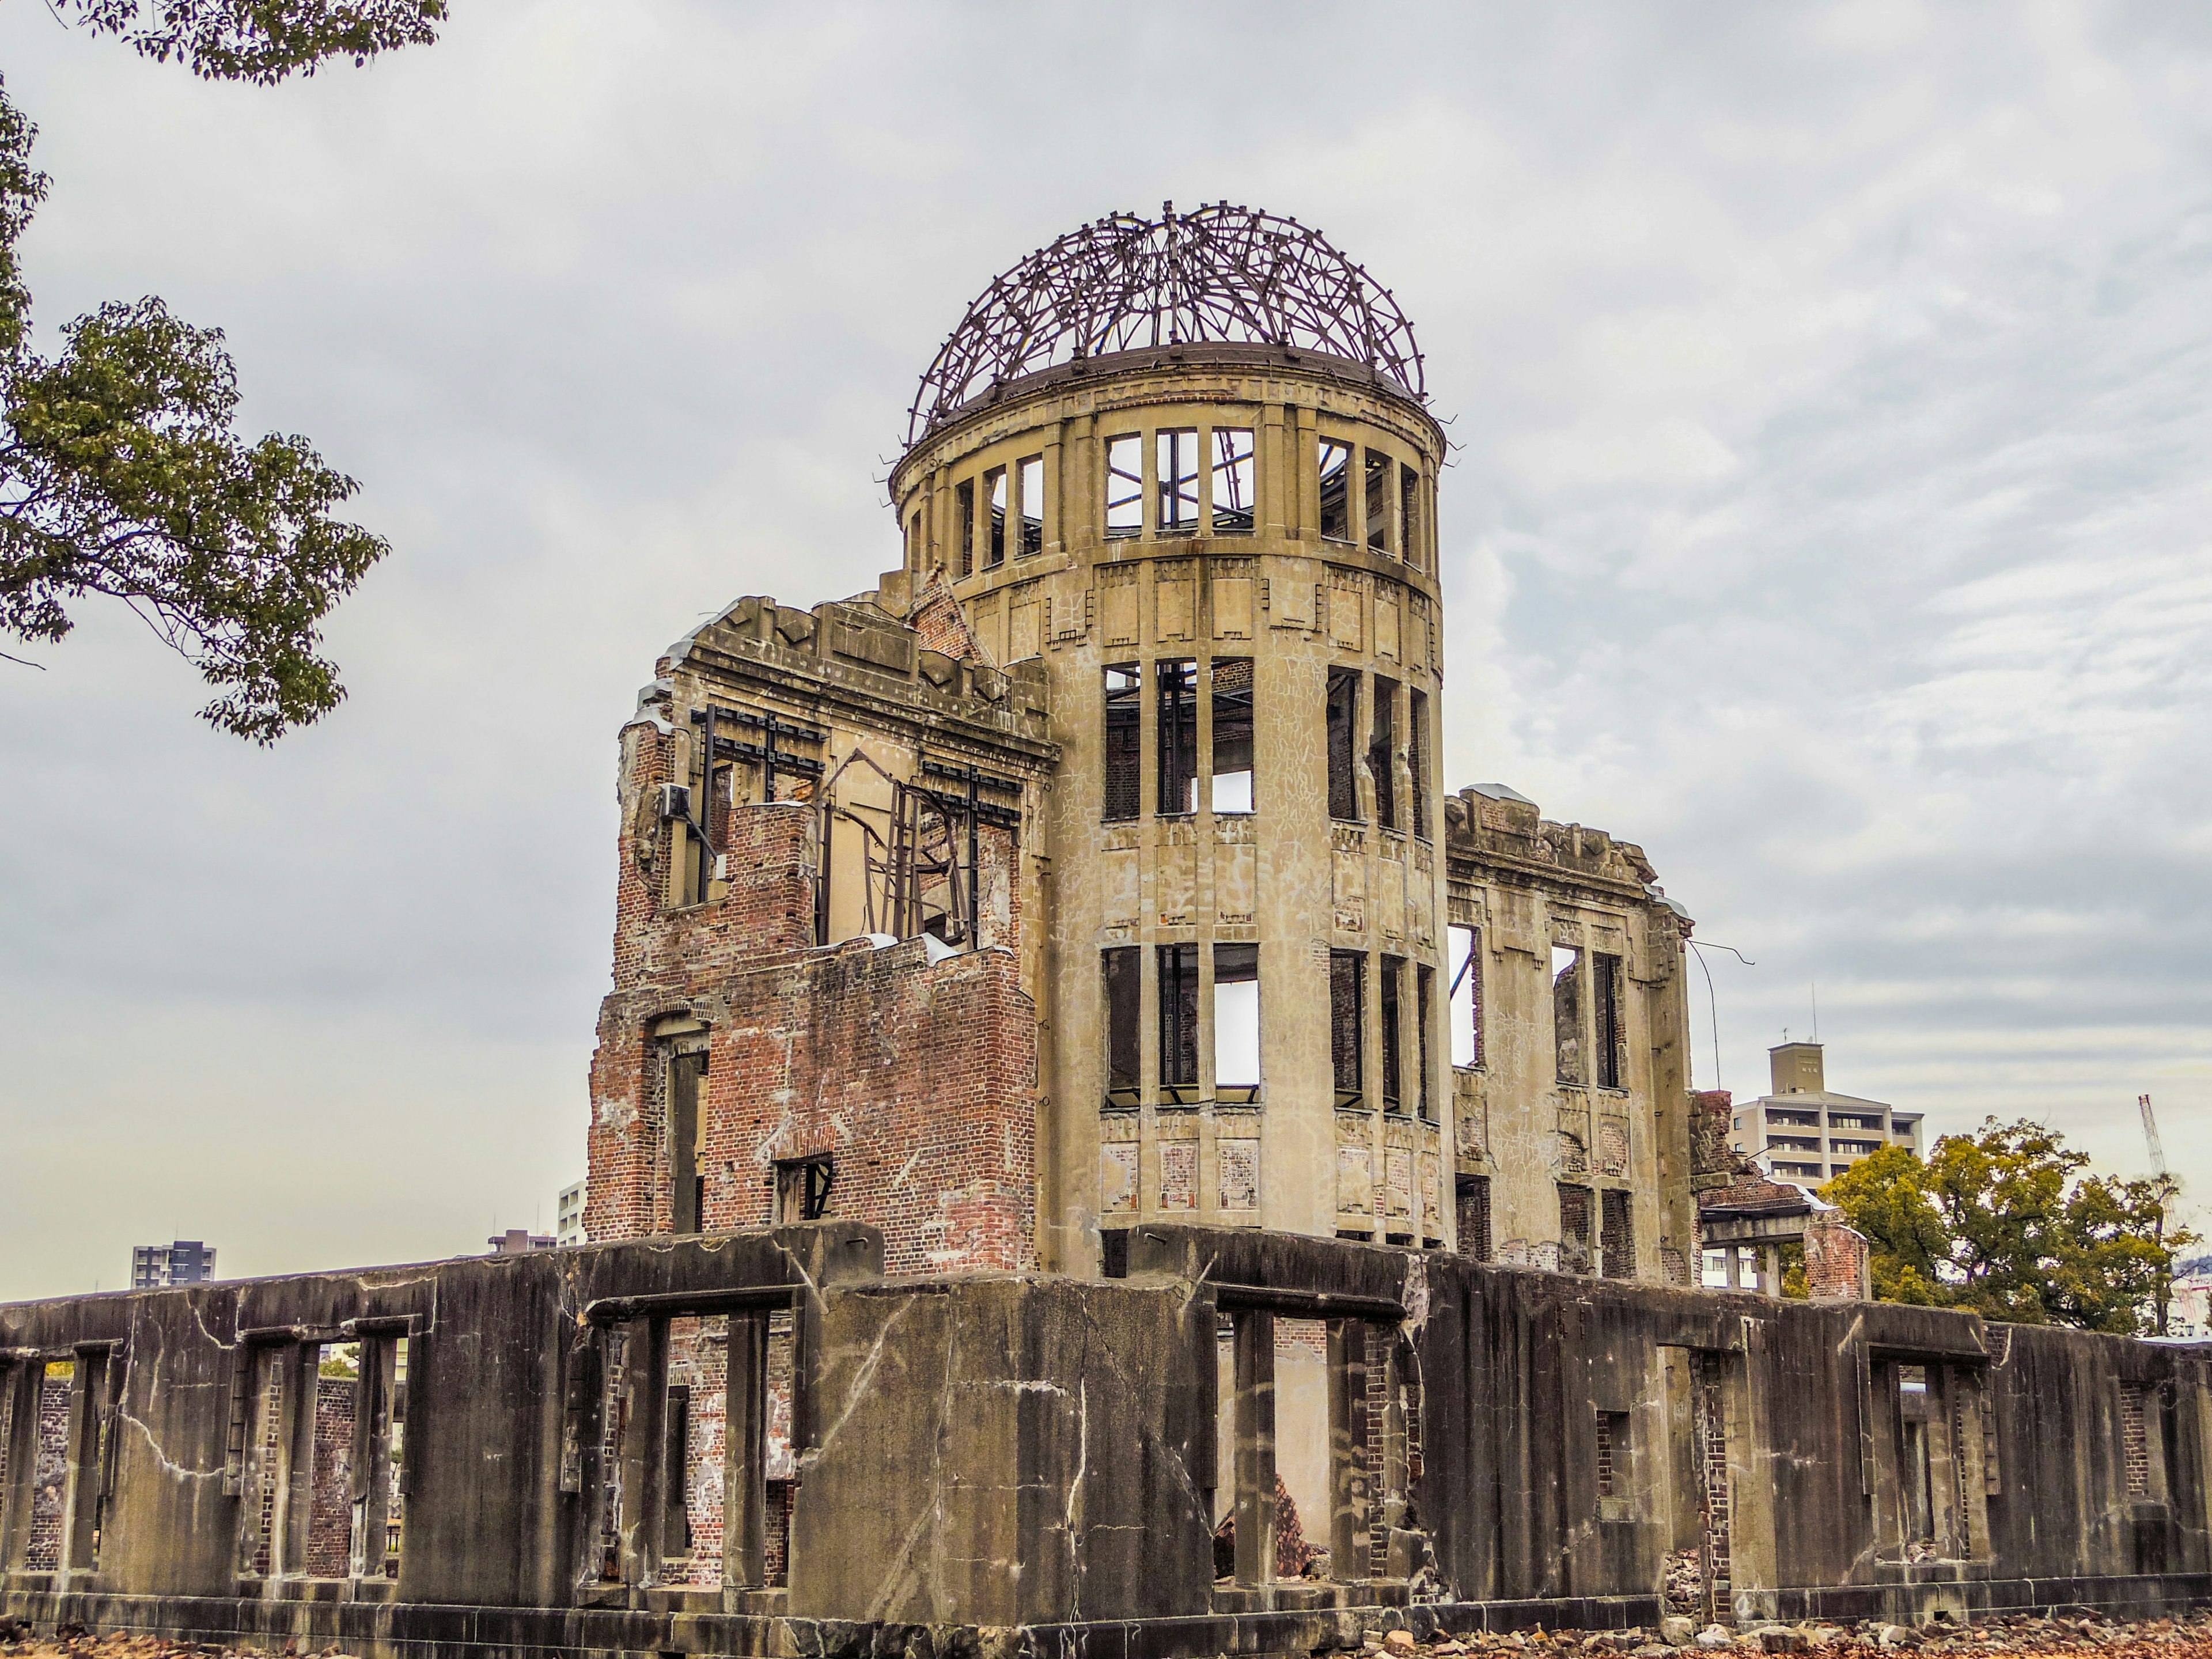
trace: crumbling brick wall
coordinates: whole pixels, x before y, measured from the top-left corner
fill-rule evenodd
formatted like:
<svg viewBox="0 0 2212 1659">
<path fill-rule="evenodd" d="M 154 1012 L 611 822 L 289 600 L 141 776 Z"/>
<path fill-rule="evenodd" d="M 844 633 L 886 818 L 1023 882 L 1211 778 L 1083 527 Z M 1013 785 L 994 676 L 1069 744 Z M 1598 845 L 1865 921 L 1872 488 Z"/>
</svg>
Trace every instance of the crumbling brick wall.
<svg viewBox="0 0 2212 1659">
<path fill-rule="evenodd" d="M 1818 1211 L 1806 1219 L 1803 1240 L 1808 1294 L 1814 1299 L 1867 1299 L 1869 1295 L 1869 1241 L 1848 1226 L 1838 1211 Z"/>
<path fill-rule="evenodd" d="M 1732 1094 L 1728 1090 L 1692 1091 L 1689 1098 L 1689 1117 L 1692 1189 L 1693 1193 L 1729 1186 L 1742 1162 L 1731 1148 L 1729 1139 L 1732 1131 Z"/>
<path fill-rule="evenodd" d="M 49 1375 L 43 1378 L 40 1390 L 31 1524 L 25 1548 L 24 1570 L 31 1571 L 52 1571 L 58 1566 L 66 1468 L 70 1376 Z"/>
<path fill-rule="evenodd" d="M 350 1485 L 359 1383 L 356 1378 L 325 1376 L 317 1379 L 309 1521 L 305 1566 L 308 1577 L 342 1577 L 349 1572 L 352 1524 Z"/>
</svg>

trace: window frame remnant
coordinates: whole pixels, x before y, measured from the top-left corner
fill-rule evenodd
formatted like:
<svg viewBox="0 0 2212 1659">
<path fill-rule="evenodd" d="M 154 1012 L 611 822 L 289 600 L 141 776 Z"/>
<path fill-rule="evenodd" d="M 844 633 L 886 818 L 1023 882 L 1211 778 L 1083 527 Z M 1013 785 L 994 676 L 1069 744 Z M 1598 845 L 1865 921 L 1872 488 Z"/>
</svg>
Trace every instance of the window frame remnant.
<svg viewBox="0 0 2212 1659">
<path fill-rule="evenodd" d="M 1428 807 L 1430 767 L 1429 697 L 1424 690 L 1408 687 L 1407 757 L 1410 778 L 1410 828 L 1415 837 L 1425 841 L 1431 838 Z"/>
<path fill-rule="evenodd" d="M 661 1490 L 662 1514 L 658 1540 L 663 1561 L 689 1561 L 695 1547 L 688 1499 L 692 1390 L 688 1383 L 665 1380 L 660 1427 L 662 1447 Z"/>
<path fill-rule="evenodd" d="M 1560 1271 L 1589 1275 L 1593 1270 L 1593 1232 L 1595 1205 L 1590 1187 L 1578 1182 L 1560 1182 L 1557 1183 L 1559 1207 Z"/>
<path fill-rule="evenodd" d="M 1364 1018 L 1365 951 L 1332 949 L 1328 962 L 1331 1050 L 1335 1106 L 1340 1109 L 1359 1109 L 1365 1105 L 1364 1064 L 1365 1043 Z"/>
<path fill-rule="evenodd" d="M 1211 533 L 1218 536 L 1244 536 L 1255 533 L 1256 517 L 1256 466 L 1255 431 L 1249 428 L 1217 427 L 1211 428 L 1208 446 L 1210 477 L 1209 514 Z"/>
<path fill-rule="evenodd" d="M 1582 988 L 1586 976 L 1582 970 L 1587 956 L 1581 947 L 1554 944 L 1550 947 L 1555 1048 L 1555 1082 L 1573 1086 L 1588 1087 L 1587 1044 L 1583 1029 Z"/>
<path fill-rule="evenodd" d="M 1003 565 L 1007 556 L 1007 520 L 1010 508 L 1008 467 L 1002 465 L 987 470 L 980 476 L 983 487 L 981 493 L 981 503 L 988 515 L 986 568 L 996 568 Z"/>
<path fill-rule="evenodd" d="M 1156 815 L 1162 817 L 1186 817 L 1196 812 L 1200 767 L 1198 714 L 1198 676 L 1196 659 L 1155 659 L 1153 664 L 1158 705 L 1156 740 L 1157 769 Z"/>
<path fill-rule="evenodd" d="M 1363 823 L 1354 769 L 1354 745 L 1359 695 L 1360 671 L 1348 666 L 1331 666 L 1327 672 L 1325 711 L 1328 810 L 1332 821 L 1353 823 Z"/>
<path fill-rule="evenodd" d="M 1418 1115 L 1424 1121 L 1436 1122 L 1431 1048 L 1434 1016 L 1435 969 L 1426 963 L 1415 965 L 1415 1022 L 1418 1074 L 1416 1091 Z"/>
<path fill-rule="evenodd" d="M 1106 1082 L 1104 1105 L 1112 1109 L 1133 1109 L 1140 1106 L 1142 1095 L 1141 1024 L 1142 1016 L 1142 952 L 1139 945 L 1109 946 L 1101 951 L 1102 987 L 1106 1016 L 1104 1023 Z"/>
<path fill-rule="evenodd" d="M 1142 663 L 1129 662 L 1105 665 L 1102 675 L 1103 752 L 1102 823 L 1137 821 L 1142 815 Z"/>
<path fill-rule="evenodd" d="M 666 1060 L 667 1115 L 666 1163 L 670 1186 L 670 1231 L 681 1236 L 703 1231 L 704 1176 L 699 1172 L 698 1159 L 707 1078 L 711 1070 L 710 1053 L 703 1040 L 671 1051 Z"/>
<path fill-rule="evenodd" d="M 1375 821 L 1379 829 L 1395 832 L 1399 826 L 1396 792 L 1395 744 L 1396 682 L 1377 674 L 1371 678 L 1370 696 L 1370 732 L 1365 757 L 1375 795 Z"/>
<path fill-rule="evenodd" d="M 1425 569 L 1425 550 L 1420 540 L 1420 474 L 1416 467 L 1401 462 L 1399 468 L 1400 490 L 1400 540 L 1402 559 L 1410 568 Z"/>
<path fill-rule="evenodd" d="M 1318 491 L 1318 529 L 1322 540 L 1352 544 L 1350 490 L 1353 447 L 1348 442 L 1323 436 L 1319 438 L 1316 454 Z"/>
<path fill-rule="evenodd" d="M 1197 428 L 1164 428 L 1154 430 L 1155 484 L 1154 518 L 1156 534 L 1165 536 L 1198 533 L 1201 525 L 1200 477 L 1202 458 Z"/>
<path fill-rule="evenodd" d="M 1157 1004 L 1159 1025 L 1159 1103 L 1166 1106 L 1196 1106 L 1200 1095 L 1199 1058 L 1200 946 L 1191 942 L 1157 945 Z"/>
<path fill-rule="evenodd" d="M 1365 521 L 1362 543 L 1370 553 L 1387 557 L 1393 555 L 1390 533 L 1391 479 L 1395 461 L 1388 452 L 1370 448 L 1364 451 L 1362 477 L 1363 510 Z"/>
<path fill-rule="evenodd" d="M 1624 1065 L 1625 1053 L 1621 1020 L 1622 957 L 1616 954 L 1592 952 L 1594 1034 L 1596 1087 L 1618 1091 L 1626 1089 Z"/>
<path fill-rule="evenodd" d="M 1019 524 L 1017 557 L 1031 557 L 1043 551 L 1045 524 L 1044 457 L 1040 454 L 1021 458 L 1015 463 L 1016 492 Z"/>
<path fill-rule="evenodd" d="M 1602 1276 L 1610 1279 L 1632 1279 L 1635 1275 L 1632 1194 L 1627 1188 L 1609 1187 L 1600 1190 L 1599 1237 Z"/>
<path fill-rule="evenodd" d="M 1403 973 L 1406 958 L 1384 954 L 1378 960 L 1379 1033 L 1382 1107 L 1387 1113 L 1402 1112 L 1404 1103 L 1403 1075 Z"/>
<path fill-rule="evenodd" d="M 775 1166 L 777 1225 L 823 1219 L 828 1217 L 836 1175 L 833 1154 L 820 1152 L 799 1158 L 776 1160 Z"/>
<path fill-rule="evenodd" d="M 956 514 L 960 521 L 960 537 L 957 574 L 963 578 L 974 574 L 976 537 L 976 495 L 975 479 L 960 480 L 955 486 Z"/>
<path fill-rule="evenodd" d="M 1457 1175 L 1455 1185 L 1455 1211 L 1459 1253 L 1486 1263 L 1493 1259 L 1491 1200 L 1491 1177 L 1484 1174 Z"/>
<path fill-rule="evenodd" d="M 1141 538 L 1145 529 L 1146 501 L 1143 435 L 1139 432 L 1111 435 L 1104 442 L 1105 489 L 1103 532 L 1107 540 Z"/>
<path fill-rule="evenodd" d="M 1256 778 L 1255 766 L 1255 675 L 1253 658 L 1216 658 L 1210 660 L 1206 669 L 1210 721 L 1209 786 L 1206 796 L 1216 816 L 1245 816 L 1256 811 Z"/>
<path fill-rule="evenodd" d="M 1472 924 L 1449 923 L 1447 927 L 1447 969 L 1450 975 L 1446 1000 L 1449 1009 L 1452 1066 L 1458 1067 L 1479 1068 L 1483 1065 L 1482 992 L 1480 958 L 1481 929 Z M 1457 945 L 1461 935 L 1466 938 L 1466 951 L 1461 955 Z"/>
<path fill-rule="evenodd" d="M 1632 1420 L 1630 1413 L 1595 1410 L 1595 1494 L 1601 1498 L 1627 1496 L 1630 1489 L 1626 1463 L 1631 1448 Z"/>
<path fill-rule="evenodd" d="M 1214 1063 L 1214 1097 L 1218 1104 L 1253 1104 L 1260 1101 L 1263 1078 L 1261 1047 L 1262 1012 L 1258 947 L 1255 944 L 1216 944 L 1212 946 L 1212 1043 Z M 1224 1066 L 1224 1061 L 1242 1059 L 1249 1053 L 1248 1066 Z M 1226 1074 L 1249 1069 L 1249 1079 Z"/>
</svg>

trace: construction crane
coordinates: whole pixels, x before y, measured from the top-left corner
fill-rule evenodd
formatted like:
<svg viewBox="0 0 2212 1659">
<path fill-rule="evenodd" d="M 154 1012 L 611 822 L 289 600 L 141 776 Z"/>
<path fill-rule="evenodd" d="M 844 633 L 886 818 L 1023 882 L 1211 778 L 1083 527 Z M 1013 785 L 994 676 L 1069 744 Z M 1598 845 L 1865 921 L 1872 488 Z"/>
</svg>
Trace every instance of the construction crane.
<svg viewBox="0 0 2212 1659">
<path fill-rule="evenodd" d="M 2138 1104 L 2144 1133 L 2155 1176 L 2163 1182 L 2168 1175 L 2168 1169 L 2154 1120 L 2151 1096 L 2147 1093 L 2138 1096 Z"/>
<path fill-rule="evenodd" d="M 2158 1228 L 2158 1241 L 2162 1244 L 2168 1228 L 2179 1184 L 2171 1177 L 2155 1122 L 2150 1094 L 2138 1096 L 2140 1115 L 2161 1203 Z M 2157 1333 L 2162 1337 L 2168 1333 L 2169 1298 L 2162 1281 L 2155 1303 L 2155 1320 Z"/>
</svg>

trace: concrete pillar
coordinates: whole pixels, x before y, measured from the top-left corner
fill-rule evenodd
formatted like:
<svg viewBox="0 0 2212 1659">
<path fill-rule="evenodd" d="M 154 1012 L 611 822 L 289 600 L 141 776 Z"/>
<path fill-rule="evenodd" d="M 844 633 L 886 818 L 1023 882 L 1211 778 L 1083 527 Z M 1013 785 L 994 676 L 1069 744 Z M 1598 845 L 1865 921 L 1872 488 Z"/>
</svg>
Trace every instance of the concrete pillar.
<svg viewBox="0 0 2212 1659">
<path fill-rule="evenodd" d="M 1763 1247 L 1760 1253 L 1760 1290 L 1770 1297 L 1779 1297 L 1782 1294 L 1782 1278 L 1779 1245 L 1771 1243 Z"/>
<path fill-rule="evenodd" d="M 769 1314 L 764 1310 L 730 1314 L 728 1321 L 726 1389 L 723 1581 L 726 1611 L 740 1611 L 726 1599 L 733 1593 L 765 1588 L 766 1496 L 765 1476 L 767 1443 Z"/>
<path fill-rule="evenodd" d="M 1267 1583 L 1275 1577 L 1274 1323 L 1272 1313 L 1247 1309 L 1232 1313 L 1235 1376 L 1233 1467 L 1234 1470 L 1235 1578 L 1241 1584 Z"/>
<path fill-rule="evenodd" d="M 1367 1467 L 1367 1326 L 1364 1322 L 1333 1321 L 1328 1324 L 1328 1402 L 1330 1443 L 1330 1576 L 1339 1582 L 1370 1577 L 1371 1474 Z"/>
<path fill-rule="evenodd" d="M 1741 1290 L 1741 1247 L 1732 1243 L 1723 1248 L 1725 1288 L 1731 1291 Z"/>
</svg>

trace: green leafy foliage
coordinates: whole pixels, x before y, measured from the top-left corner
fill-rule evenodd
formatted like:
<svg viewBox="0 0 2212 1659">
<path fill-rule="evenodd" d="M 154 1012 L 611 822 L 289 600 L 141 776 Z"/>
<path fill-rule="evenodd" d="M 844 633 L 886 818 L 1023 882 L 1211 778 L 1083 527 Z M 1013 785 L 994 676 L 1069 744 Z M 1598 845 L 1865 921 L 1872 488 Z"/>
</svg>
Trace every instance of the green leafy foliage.
<svg viewBox="0 0 2212 1659">
<path fill-rule="evenodd" d="M 2006 1125 L 1990 1117 L 1976 1135 L 1942 1137 L 1924 1163 L 1904 1147 L 1887 1147 L 1861 1160 L 1820 1189 L 1870 1242 L 1872 1284 L 1877 1299 L 1960 1308 L 2014 1322 L 2062 1324 L 2122 1334 L 2156 1330 L 2174 1272 L 2175 1253 L 2196 1237 L 2165 1224 L 2171 1181 L 2127 1180 L 2083 1173 L 2087 1159 L 2045 1126 L 2024 1121 Z"/>
<path fill-rule="evenodd" d="M 74 604 L 89 593 L 123 600 L 219 692 L 201 714 L 218 728 L 264 744 L 329 712 L 344 696 L 333 664 L 319 654 L 321 621 L 388 550 L 383 539 L 335 514 L 358 488 L 299 436 L 272 434 L 249 442 L 234 429 L 240 393 L 222 332 L 179 320 L 157 297 L 106 305 L 64 327 L 61 355 L 49 361 L 31 349 L 28 295 L 16 247 L 49 184 L 30 162 L 35 131 L 0 85 L 0 631 L 23 641 L 58 642 L 74 628 Z M 361 62 L 381 52 L 434 39 L 446 0 L 64 0 L 92 32 L 121 37 L 155 61 L 178 60 L 202 78 L 272 84 L 338 56 Z"/>
<path fill-rule="evenodd" d="M 179 61 L 202 78 L 274 85 L 295 71 L 310 76 L 325 59 L 347 57 L 357 64 L 382 52 L 432 41 L 447 12 L 446 0 L 73 0 L 73 8 L 86 27 L 125 38 L 141 53 L 160 62 Z"/>
</svg>

